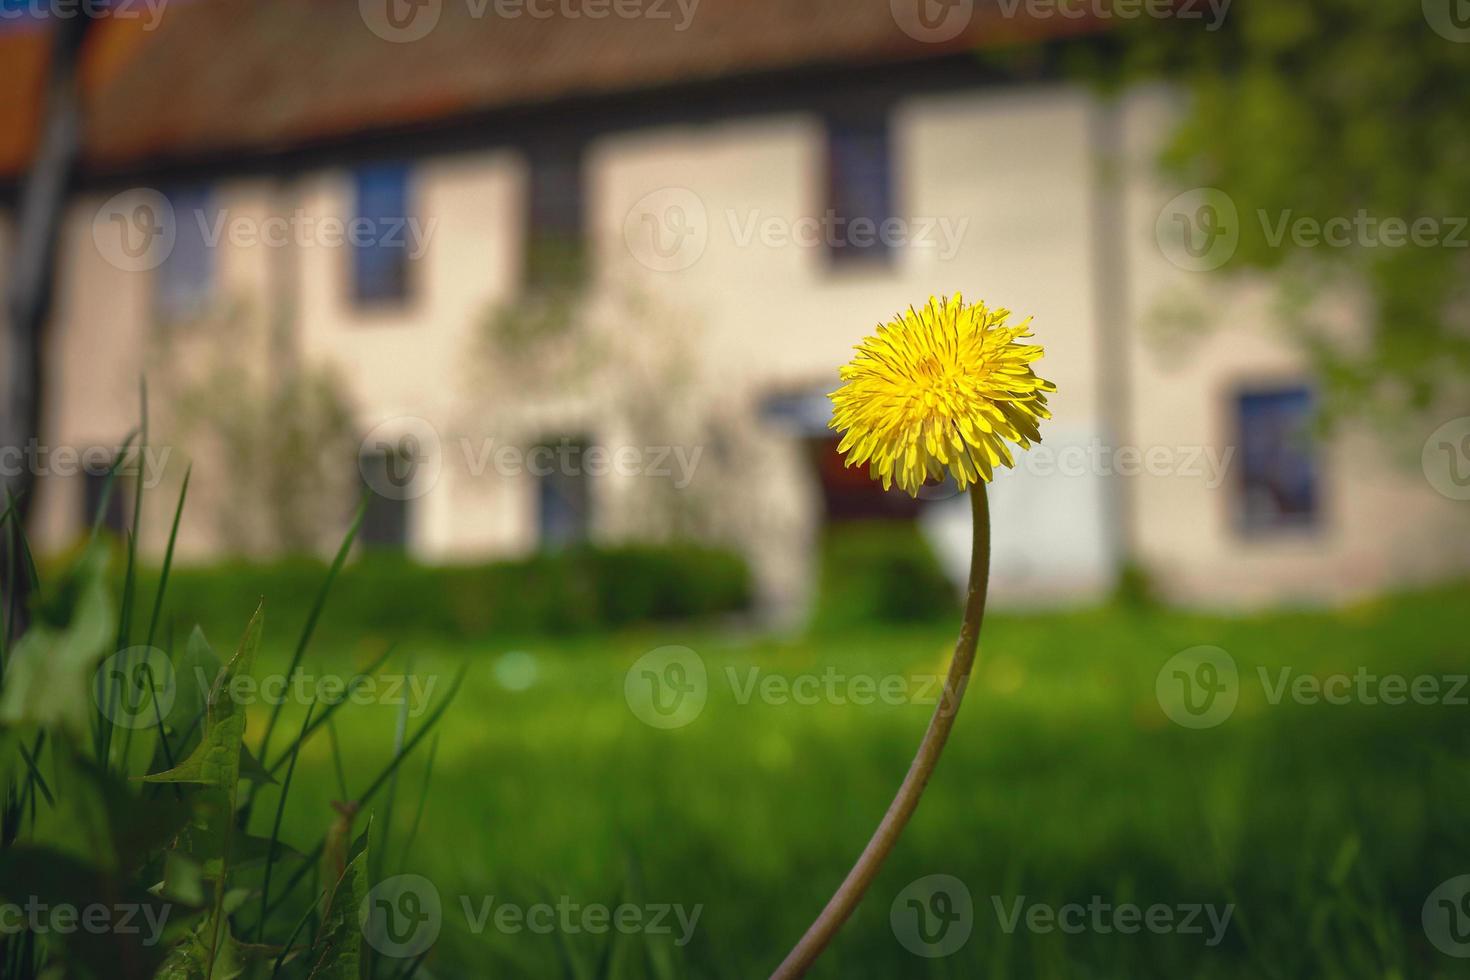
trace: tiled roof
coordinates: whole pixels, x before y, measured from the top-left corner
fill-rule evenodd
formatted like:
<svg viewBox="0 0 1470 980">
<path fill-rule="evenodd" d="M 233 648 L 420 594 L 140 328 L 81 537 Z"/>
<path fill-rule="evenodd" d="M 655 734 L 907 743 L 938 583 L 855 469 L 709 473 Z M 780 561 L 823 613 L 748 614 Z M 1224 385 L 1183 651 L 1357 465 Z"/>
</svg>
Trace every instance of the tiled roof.
<svg viewBox="0 0 1470 980">
<path fill-rule="evenodd" d="M 1040 21 L 1002 15 L 1001 0 L 976 0 L 968 17 L 964 0 L 621 0 L 178 0 L 165 6 L 154 31 L 142 31 L 141 20 L 108 24 L 98 35 L 114 45 L 106 76 L 91 85 L 84 157 L 89 169 L 109 170 L 283 149 L 370 133 L 429 126 L 503 108 L 825 66 L 878 64 L 929 58 L 1021 39 L 1077 33 L 1096 25 L 1061 17 Z M 44 59 L 35 52 L 41 39 L 32 33 L 21 40 L 0 35 L 0 61 L 8 93 L 20 93 L 3 112 L 0 173 L 15 173 L 34 137 L 35 98 Z M 949 28 L 906 18 L 921 6 L 960 18 Z M 400 32 L 384 16 L 391 3 L 406 28 Z"/>
</svg>

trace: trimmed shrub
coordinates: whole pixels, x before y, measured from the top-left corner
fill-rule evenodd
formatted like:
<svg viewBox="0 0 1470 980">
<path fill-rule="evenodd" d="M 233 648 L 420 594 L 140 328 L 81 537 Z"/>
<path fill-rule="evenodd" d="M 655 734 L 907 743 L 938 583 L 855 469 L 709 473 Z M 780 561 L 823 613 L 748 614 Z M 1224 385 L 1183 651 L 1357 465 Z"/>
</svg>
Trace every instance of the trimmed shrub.
<svg viewBox="0 0 1470 980">
<path fill-rule="evenodd" d="M 658 621 L 693 619 L 749 609 L 752 591 L 745 561 L 732 552 L 689 545 L 581 548 L 514 561 L 477 564 L 425 565 L 397 554 L 367 551 L 345 565 L 332 588 L 318 632 L 341 636 L 376 634 L 396 638 L 480 639 L 493 636 L 578 633 Z M 328 572 L 326 563 L 313 559 L 293 558 L 264 563 L 228 562 L 213 565 L 174 568 L 168 587 L 166 621 L 173 620 L 182 631 L 199 621 L 210 634 L 228 635 L 264 595 L 273 635 L 301 628 Z M 156 572 L 148 572 L 143 581 L 156 581 Z"/>
<path fill-rule="evenodd" d="M 834 525 L 824 534 L 821 545 L 821 583 L 814 624 L 818 628 L 839 627 L 857 622 L 900 623 L 926 620 L 956 615 L 960 605 L 954 585 L 945 575 L 914 521 L 862 521 Z"/>
</svg>

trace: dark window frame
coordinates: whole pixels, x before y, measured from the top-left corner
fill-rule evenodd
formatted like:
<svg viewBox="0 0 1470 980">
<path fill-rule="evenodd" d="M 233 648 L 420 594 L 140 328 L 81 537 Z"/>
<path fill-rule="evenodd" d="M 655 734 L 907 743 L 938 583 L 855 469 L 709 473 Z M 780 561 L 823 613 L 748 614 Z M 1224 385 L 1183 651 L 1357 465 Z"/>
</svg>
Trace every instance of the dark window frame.
<svg viewBox="0 0 1470 980">
<path fill-rule="evenodd" d="M 105 510 L 101 514 L 100 527 L 120 538 L 124 536 L 131 521 L 131 511 L 128 500 L 129 478 L 121 472 L 114 473 L 111 465 L 108 469 L 98 472 L 88 468 L 82 468 L 82 529 L 89 532 L 97 521 L 102 498 L 110 478 L 112 483 Z"/>
<path fill-rule="evenodd" d="M 359 455 L 358 466 L 367 500 L 359 533 L 359 544 L 366 550 L 407 553 L 412 545 L 414 513 L 413 498 L 407 494 L 385 495 L 379 487 L 408 487 L 413 479 L 413 470 L 419 462 L 399 451 L 399 446 L 380 444 L 379 448 L 362 450 Z"/>
<path fill-rule="evenodd" d="M 207 184 L 191 184 L 171 188 L 163 194 L 170 206 L 166 219 L 172 224 L 173 245 L 154 273 L 152 304 L 155 316 L 162 322 L 176 322 L 198 316 L 214 295 L 218 273 L 217 241 L 211 246 L 207 236 L 221 229 L 213 188 Z"/>
<path fill-rule="evenodd" d="M 581 142 L 557 141 L 529 147 L 526 156 L 527 176 L 523 240 L 524 262 L 522 280 L 529 293 L 575 292 L 585 285 L 589 275 L 590 248 L 588 244 L 586 150 Z"/>
<path fill-rule="evenodd" d="M 1238 456 L 1238 478 L 1233 482 L 1235 522 L 1239 534 L 1252 539 L 1266 539 L 1283 534 L 1308 534 L 1320 531 L 1325 523 L 1322 446 L 1315 433 L 1318 404 L 1315 388 L 1305 381 L 1286 381 L 1274 384 L 1254 384 L 1237 387 L 1231 393 L 1232 422 Z M 1300 439 L 1302 446 L 1290 445 Z"/>
<path fill-rule="evenodd" d="M 532 445 L 526 456 L 534 482 L 536 501 L 535 525 L 537 534 L 536 547 L 539 552 L 555 552 L 587 545 L 592 539 L 595 502 L 593 478 L 586 470 L 586 453 L 595 443 L 583 433 L 554 439 L 547 438 Z M 569 531 L 556 531 L 548 520 L 548 502 L 564 508 L 558 512 Z M 562 459 L 559 448 L 566 445 L 578 448 L 567 471 L 559 469 Z M 551 452 L 550 472 L 536 472 L 544 467 L 538 461 L 543 447 Z"/>
<path fill-rule="evenodd" d="M 825 246 L 828 263 L 833 269 L 887 267 L 894 265 L 898 248 L 883 239 L 884 224 L 897 217 L 895 158 L 895 146 L 890 107 L 881 105 L 863 109 L 828 113 L 825 118 L 824 215 L 835 219 L 830 239 Z M 852 221 L 862 218 L 872 222 L 872 230 L 864 230 L 862 244 L 853 241 Z"/>
<path fill-rule="evenodd" d="M 360 309 L 394 308 L 408 305 L 416 294 L 415 261 L 410 252 L 409 224 L 414 218 L 414 166 L 406 161 L 363 163 L 352 170 L 352 216 L 347 226 L 349 260 L 349 291 L 353 306 Z M 354 241 L 354 225 L 364 219 L 372 222 L 370 242 Z"/>
</svg>

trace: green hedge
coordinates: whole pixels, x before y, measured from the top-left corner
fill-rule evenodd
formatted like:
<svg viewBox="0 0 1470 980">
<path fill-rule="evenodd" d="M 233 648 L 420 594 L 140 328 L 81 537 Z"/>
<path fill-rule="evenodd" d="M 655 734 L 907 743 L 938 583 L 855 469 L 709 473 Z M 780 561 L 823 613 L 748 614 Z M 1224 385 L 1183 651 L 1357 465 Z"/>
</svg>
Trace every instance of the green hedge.
<svg viewBox="0 0 1470 980">
<path fill-rule="evenodd" d="M 824 533 L 821 544 L 821 578 L 814 627 L 832 628 L 855 623 L 895 623 L 920 621 L 956 615 L 961 605 L 954 585 L 944 573 L 916 524 L 910 521 L 861 521 L 833 525 Z"/>
<path fill-rule="evenodd" d="M 697 618 L 748 609 L 752 598 L 748 568 L 735 553 L 692 546 L 648 547 L 583 548 L 511 562 L 427 566 L 397 555 L 369 552 L 347 563 L 334 585 L 318 631 L 339 636 L 436 637 L 458 639 L 586 632 L 654 621 Z M 183 630 L 198 621 L 211 634 L 231 635 L 243 627 L 260 596 L 266 599 L 271 632 L 300 629 L 327 574 L 326 564 L 306 558 L 264 563 L 229 562 L 207 566 L 175 568 L 169 582 L 165 606 L 168 618 Z M 150 603 L 157 570 L 146 572 L 143 602 Z"/>
</svg>

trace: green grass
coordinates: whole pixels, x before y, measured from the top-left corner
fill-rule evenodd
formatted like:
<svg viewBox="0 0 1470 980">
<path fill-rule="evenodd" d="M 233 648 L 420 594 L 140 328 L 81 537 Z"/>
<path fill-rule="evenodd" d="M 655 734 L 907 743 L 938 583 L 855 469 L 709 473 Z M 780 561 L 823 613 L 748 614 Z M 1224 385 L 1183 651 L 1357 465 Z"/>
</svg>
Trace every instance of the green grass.
<svg viewBox="0 0 1470 980">
<path fill-rule="evenodd" d="M 1438 883 L 1470 870 L 1470 707 L 1269 703 L 1255 669 L 1291 666 L 1299 673 L 1458 674 L 1470 670 L 1464 631 L 1465 589 L 1446 589 L 1333 611 L 1236 618 L 1112 609 L 1066 614 L 992 617 L 982 637 L 981 661 L 947 752 L 911 825 L 863 904 L 812 974 L 823 977 L 1417 977 L 1470 975 L 1465 964 L 1434 950 L 1420 923 L 1421 906 Z M 415 672 L 443 693 L 462 664 L 469 675 L 440 729 L 426 810 L 411 850 L 398 860 L 417 810 L 425 756 L 403 766 L 384 866 L 427 875 L 444 900 L 444 932 L 425 965 L 435 976 L 566 975 L 566 957 L 601 957 L 607 937 L 470 931 L 458 897 L 528 904 L 547 899 L 616 905 L 619 896 L 703 908 L 691 943 L 679 949 L 669 937 L 640 937 L 613 957 L 627 976 L 657 975 L 666 960 L 677 976 L 766 976 L 840 881 L 890 800 L 932 710 L 924 704 L 738 703 L 725 670 L 774 674 L 921 675 L 943 671 L 953 625 L 938 624 L 787 639 L 667 630 L 516 646 L 535 660 L 534 684 L 513 691 L 517 663 L 496 640 L 404 650 Z M 1200 935 L 1002 931 L 992 897 L 1009 907 L 1023 894 L 1029 903 L 1233 904 L 1233 919 L 1216 947 Z M 1217 727 L 1192 731 L 1169 722 L 1155 698 L 1155 675 L 1172 654 L 1200 643 L 1224 647 L 1241 667 L 1241 697 L 1233 716 Z M 667 643 L 695 649 L 709 669 L 708 704 L 690 725 L 666 731 L 643 724 L 624 701 L 624 673 L 642 653 Z M 910 881 L 939 872 L 961 878 L 974 900 L 974 930 L 962 950 L 927 960 L 903 948 L 890 925 L 890 905 Z M 317 736 L 301 751 L 281 838 L 318 840 L 339 794 L 328 739 Z M 377 704 L 337 714 L 349 791 L 359 790 L 390 753 L 400 708 Z M 334 645 L 307 652 L 305 668 L 347 674 L 377 650 Z M 295 624 L 267 623 L 271 646 L 256 673 L 283 669 Z M 269 832 L 276 790 L 266 790 L 254 812 L 257 832 Z M 280 730 L 296 731 L 304 707 L 288 706 Z M 248 741 L 257 741 L 267 713 L 256 711 Z"/>
</svg>

